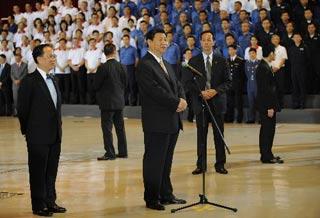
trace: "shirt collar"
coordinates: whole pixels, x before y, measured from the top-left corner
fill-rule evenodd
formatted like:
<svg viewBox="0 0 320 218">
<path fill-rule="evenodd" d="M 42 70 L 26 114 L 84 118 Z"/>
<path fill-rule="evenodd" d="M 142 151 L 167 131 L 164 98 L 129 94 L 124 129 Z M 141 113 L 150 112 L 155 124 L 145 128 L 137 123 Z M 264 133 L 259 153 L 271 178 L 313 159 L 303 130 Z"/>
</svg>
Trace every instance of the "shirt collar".
<svg viewBox="0 0 320 218">
<path fill-rule="evenodd" d="M 39 72 L 45 81 L 46 81 L 47 77 L 47 73 L 38 67 L 37 68 L 38 72 Z M 50 71 L 49 74 L 51 73 Z"/>
<path fill-rule="evenodd" d="M 202 52 L 203 57 L 206 62 L 208 56 L 209 56 L 209 58 L 212 62 L 213 53 L 212 51 L 210 55 L 204 54 L 206 53 Z"/>
<path fill-rule="evenodd" d="M 158 63 L 160 63 L 162 61 L 162 57 L 160 58 L 149 50 L 147 51 L 155 58 Z"/>
</svg>

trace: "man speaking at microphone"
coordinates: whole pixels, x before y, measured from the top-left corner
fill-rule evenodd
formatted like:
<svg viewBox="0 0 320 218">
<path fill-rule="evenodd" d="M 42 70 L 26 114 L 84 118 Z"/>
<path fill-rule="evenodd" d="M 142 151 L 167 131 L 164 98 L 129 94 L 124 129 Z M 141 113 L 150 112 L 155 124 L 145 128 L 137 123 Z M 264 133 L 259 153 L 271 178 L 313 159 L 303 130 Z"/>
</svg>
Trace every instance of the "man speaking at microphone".
<svg viewBox="0 0 320 218">
<path fill-rule="evenodd" d="M 138 65 L 136 76 L 141 96 L 142 122 L 144 134 L 145 153 L 143 159 L 143 175 L 145 191 L 144 194 L 144 199 L 146 203 L 146 207 L 155 210 L 165 210 L 164 205 L 171 204 L 183 204 L 187 201 L 176 198 L 173 194 L 173 189 L 170 178 L 173 155 L 179 132 L 182 127 L 180 113 L 186 109 L 187 105 L 184 92 L 181 85 L 178 81 L 172 68 L 167 62 L 163 60 L 162 56 L 167 47 L 167 42 L 165 32 L 160 29 L 153 29 L 146 34 L 146 40 L 149 48 L 148 52 L 141 60 Z"/>
<path fill-rule="evenodd" d="M 226 91 L 231 87 L 231 81 L 230 74 L 228 70 L 226 60 L 222 57 L 213 54 L 213 47 L 215 42 L 213 33 L 210 31 L 205 31 L 201 33 L 201 39 L 202 53 L 190 59 L 189 64 L 192 68 L 194 68 L 204 76 L 200 77 L 197 73 L 197 81 L 200 87 L 203 98 L 208 101 L 209 106 L 215 118 L 222 135 L 224 130 L 224 124 L 223 119 L 226 108 Z M 206 171 L 207 160 L 207 136 L 209 123 L 212 124 L 216 154 L 216 162 L 214 166 L 217 173 L 224 174 L 228 173 L 224 166 L 226 162 L 226 158 L 223 138 L 220 135 L 206 108 L 204 112 L 204 117 L 202 117 L 202 107 L 203 103 L 197 86 L 194 81 L 190 69 L 189 79 L 187 79 L 186 85 L 192 94 L 192 104 L 194 112 L 196 116 L 197 132 L 197 154 L 198 158 L 197 163 L 197 168 L 191 173 L 194 175 L 200 174 Z M 202 166 L 203 161 L 206 163 Z M 205 149 L 201 148 L 205 145 Z"/>
</svg>

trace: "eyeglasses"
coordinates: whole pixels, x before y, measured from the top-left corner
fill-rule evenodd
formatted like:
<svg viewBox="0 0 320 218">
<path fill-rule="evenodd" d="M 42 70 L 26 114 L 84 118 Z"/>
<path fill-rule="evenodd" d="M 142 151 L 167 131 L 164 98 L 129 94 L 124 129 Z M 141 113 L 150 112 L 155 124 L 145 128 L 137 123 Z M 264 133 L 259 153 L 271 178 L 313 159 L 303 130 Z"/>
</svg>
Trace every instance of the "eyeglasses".
<svg viewBox="0 0 320 218">
<path fill-rule="evenodd" d="M 56 57 L 56 55 L 55 54 L 51 54 L 47 56 L 43 56 L 44 58 L 55 59 Z"/>
</svg>

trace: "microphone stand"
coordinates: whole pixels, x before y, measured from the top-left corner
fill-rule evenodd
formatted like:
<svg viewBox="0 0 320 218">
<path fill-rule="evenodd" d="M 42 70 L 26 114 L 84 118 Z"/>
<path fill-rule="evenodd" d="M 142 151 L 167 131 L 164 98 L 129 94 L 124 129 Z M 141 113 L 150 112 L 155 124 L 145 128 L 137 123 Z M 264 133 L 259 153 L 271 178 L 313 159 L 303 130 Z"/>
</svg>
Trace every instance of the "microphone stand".
<svg viewBox="0 0 320 218">
<path fill-rule="evenodd" d="M 202 118 L 202 141 L 204 142 L 207 140 L 204 132 L 205 126 L 205 120 L 204 118 L 206 109 L 209 113 L 210 117 L 219 133 L 219 134 L 223 141 L 225 147 L 229 155 L 230 151 L 224 139 L 224 137 L 221 131 L 211 110 L 206 99 L 204 97 L 201 92 L 201 89 L 197 79 L 197 76 L 203 77 L 202 73 L 201 73 L 189 65 L 187 63 L 186 67 L 188 67 L 193 73 L 193 80 L 202 99 L 202 110 L 201 114 Z M 233 212 L 237 212 L 237 208 L 233 208 L 219 204 L 208 201 L 206 194 L 205 170 L 206 162 L 205 163 L 206 158 L 203 157 L 202 160 L 202 194 L 199 194 L 200 199 L 199 202 L 193 203 L 189 205 L 174 209 L 171 209 L 171 213 L 174 213 L 178 211 L 192 207 L 198 205 L 210 205 L 222 208 L 233 211 Z M 206 147 L 205 144 L 201 144 L 202 156 L 204 156 Z"/>
</svg>

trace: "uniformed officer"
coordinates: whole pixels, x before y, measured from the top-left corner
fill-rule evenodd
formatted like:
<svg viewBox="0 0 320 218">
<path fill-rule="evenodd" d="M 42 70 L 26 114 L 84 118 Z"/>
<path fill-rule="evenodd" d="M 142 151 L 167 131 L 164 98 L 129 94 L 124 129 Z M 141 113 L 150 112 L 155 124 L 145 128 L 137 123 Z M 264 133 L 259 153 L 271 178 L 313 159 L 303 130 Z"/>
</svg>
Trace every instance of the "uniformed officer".
<svg viewBox="0 0 320 218">
<path fill-rule="evenodd" d="M 255 123 L 256 111 L 256 101 L 257 93 L 256 74 L 256 70 L 260 62 L 257 58 L 257 50 L 254 48 L 250 48 L 249 51 L 249 60 L 246 60 L 245 67 L 245 72 L 247 79 L 247 91 L 248 103 L 249 107 L 247 115 L 247 122 L 248 124 Z"/>
<path fill-rule="evenodd" d="M 308 47 L 302 42 L 302 38 L 300 34 L 301 33 L 294 33 L 293 38 L 294 44 L 293 46 L 289 48 L 288 56 L 290 61 L 291 67 L 291 74 L 293 89 L 292 93 L 293 107 L 294 109 L 303 108 L 305 107 L 306 87 L 305 79 L 308 69 L 310 57 L 310 55 Z"/>
<path fill-rule="evenodd" d="M 312 68 L 310 77 L 312 82 L 311 87 L 311 91 L 314 95 L 315 94 L 319 93 L 320 89 L 320 61 L 319 63 L 320 57 L 320 34 L 316 32 L 316 27 L 314 23 L 310 23 L 307 28 L 308 32 L 304 41 L 309 48 L 310 48 L 311 62 L 311 68 Z"/>
<path fill-rule="evenodd" d="M 228 91 L 227 92 L 227 111 L 225 115 L 225 122 L 233 122 L 234 120 L 234 110 L 236 107 L 237 111 L 237 123 L 241 123 L 243 119 L 243 99 L 242 94 L 243 96 L 244 79 L 245 75 L 244 74 L 244 59 L 243 59 L 237 55 L 237 46 L 233 44 L 228 46 L 229 57 L 227 61 L 229 67 L 230 73 L 232 80 L 232 88 Z"/>
</svg>

